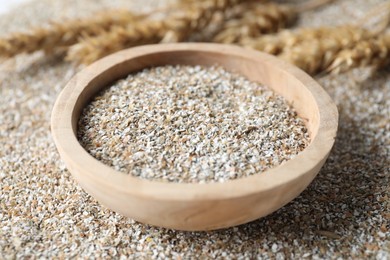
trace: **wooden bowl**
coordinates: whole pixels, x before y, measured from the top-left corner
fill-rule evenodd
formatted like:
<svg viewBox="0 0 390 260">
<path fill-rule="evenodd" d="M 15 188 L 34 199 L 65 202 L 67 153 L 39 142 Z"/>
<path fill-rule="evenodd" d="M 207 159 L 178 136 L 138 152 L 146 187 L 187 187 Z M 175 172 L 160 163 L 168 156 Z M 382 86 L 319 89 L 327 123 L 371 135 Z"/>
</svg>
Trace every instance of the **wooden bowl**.
<svg viewBox="0 0 390 260">
<path fill-rule="evenodd" d="M 227 45 L 196 43 L 180 43 L 143 46 L 121 51 L 96 62 L 77 74 L 67 85 L 60 94 L 53 110 L 51 123 L 54 140 L 60 154 L 70 171 L 82 187 L 102 204 L 113 210 L 143 223 L 181 230 L 213 230 L 246 223 L 267 215 L 283 206 L 299 195 L 310 183 L 323 165 L 333 145 L 337 130 L 338 120 L 337 108 L 325 91 L 310 77 L 299 69 L 272 56 L 255 51 Z M 217 64 L 229 70 L 240 73 L 250 79 L 264 84 L 283 96 L 291 103 L 301 117 L 305 119 L 311 136 L 311 143 L 307 148 L 292 159 L 263 173 L 221 183 L 195 184 L 164 183 L 156 181 L 144 180 L 115 170 L 92 157 L 79 143 L 76 137 L 78 120 L 82 110 L 96 93 L 109 84 L 131 73 L 147 67 L 158 66 L 169 64 L 178 64 L 211 66 Z"/>
</svg>

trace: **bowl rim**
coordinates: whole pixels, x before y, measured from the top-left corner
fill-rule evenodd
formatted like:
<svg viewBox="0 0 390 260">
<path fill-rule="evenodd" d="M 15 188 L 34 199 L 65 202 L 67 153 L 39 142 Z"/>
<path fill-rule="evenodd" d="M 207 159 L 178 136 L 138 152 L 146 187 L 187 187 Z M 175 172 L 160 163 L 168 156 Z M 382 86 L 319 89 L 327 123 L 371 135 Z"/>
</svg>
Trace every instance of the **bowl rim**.
<svg viewBox="0 0 390 260">
<path fill-rule="evenodd" d="M 105 186 L 108 192 L 112 189 L 130 196 L 163 201 L 175 201 L 179 202 L 188 201 L 222 200 L 249 196 L 253 194 L 277 188 L 288 184 L 315 168 L 319 169 L 327 158 L 335 140 L 338 124 L 338 114 L 337 107 L 326 92 L 314 79 L 298 68 L 273 56 L 253 50 L 245 49 L 237 46 L 209 43 L 172 43 L 166 44 L 146 45 L 125 50 L 115 53 L 88 66 L 74 76 L 61 92 L 56 101 L 52 112 L 51 123 L 52 136 L 62 159 L 72 174 L 76 172 L 91 181 L 91 185 L 97 184 Z M 253 175 L 223 182 L 200 183 L 183 183 L 165 182 L 142 179 L 116 170 L 91 156 L 81 145 L 77 140 L 73 118 L 76 112 L 76 107 L 80 98 L 88 98 L 83 91 L 92 80 L 96 80 L 103 72 L 126 61 L 148 55 L 162 52 L 174 54 L 181 51 L 215 53 L 259 60 L 278 68 L 298 79 L 310 92 L 316 103 L 319 114 L 319 122 L 318 129 L 311 142 L 305 149 L 293 158 L 275 167 L 258 174 Z"/>
</svg>

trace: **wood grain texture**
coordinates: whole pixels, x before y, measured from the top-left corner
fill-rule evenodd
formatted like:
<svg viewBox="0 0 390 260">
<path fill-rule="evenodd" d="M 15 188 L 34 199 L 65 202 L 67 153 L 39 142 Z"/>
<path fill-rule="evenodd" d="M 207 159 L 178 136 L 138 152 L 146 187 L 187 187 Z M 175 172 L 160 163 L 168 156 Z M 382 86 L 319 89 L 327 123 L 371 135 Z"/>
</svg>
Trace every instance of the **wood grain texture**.
<svg viewBox="0 0 390 260">
<path fill-rule="evenodd" d="M 61 156 L 70 171 L 83 188 L 101 203 L 111 209 L 141 222 L 164 227 L 182 230 L 208 230 L 224 228 L 248 222 L 269 214 L 286 204 L 300 194 L 312 181 L 324 163 L 333 145 L 337 131 L 338 121 L 337 108 L 325 91 L 309 76 L 297 68 L 272 56 L 255 51 L 228 45 L 197 43 L 180 43 L 143 46 L 121 51 L 96 62 L 77 74 L 62 91 L 53 109 L 51 126 L 54 140 Z M 111 83 L 131 73 L 148 67 L 168 64 L 199 65 L 209 66 L 217 64 L 229 70 L 240 73 L 250 79 L 264 84 L 283 96 L 291 103 L 301 117 L 305 119 L 311 136 L 311 143 L 306 149 L 291 160 L 260 174 L 221 183 L 193 184 L 165 183 L 140 179 L 117 171 L 94 158 L 85 151 L 76 138 L 77 123 L 82 110 L 94 95 Z"/>
</svg>

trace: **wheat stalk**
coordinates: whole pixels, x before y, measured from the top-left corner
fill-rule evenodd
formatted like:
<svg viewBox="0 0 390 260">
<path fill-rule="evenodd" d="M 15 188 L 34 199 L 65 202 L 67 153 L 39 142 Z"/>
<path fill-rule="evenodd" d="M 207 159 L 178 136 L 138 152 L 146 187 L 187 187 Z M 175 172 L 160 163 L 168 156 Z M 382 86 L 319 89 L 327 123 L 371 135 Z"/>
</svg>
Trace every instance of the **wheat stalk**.
<svg viewBox="0 0 390 260">
<path fill-rule="evenodd" d="M 141 15 L 135 15 L 129 11 L 121 10 L 111 10 L 111 11 L 99 13 L 89 18 L 83 19 L 78 19 L 59 22 L 55 22 L 46 28 L 37 28 L 33 29 L 29 32 L 23 33 L 15 33 L 5 38 L 0 38 L 0 56 L 11 57 L 21 53 L 31 53 L 40 50 L 44 50 L 49 51 L 57 48 L 71 45 L 77 42 L 81 35 L 88 36 L 98 35 L 114 26 L 122 26 L 133 22 L 143 16 Z"/>
<path fill-rule="evenodd" d="M 390 62 L 390 33 L 386 33 L 374 38 L 359 42 L 357 45 L 351 48 L 345 49 L 338 53 L 332 63 L 327 69 L 328 72 L 332 72 L 333 74 L 337 74 L 341 72 L 344 72 L 353 68 L 365 66 L 370 65 L 379 68 L 389 64 Z"/>
</svg>

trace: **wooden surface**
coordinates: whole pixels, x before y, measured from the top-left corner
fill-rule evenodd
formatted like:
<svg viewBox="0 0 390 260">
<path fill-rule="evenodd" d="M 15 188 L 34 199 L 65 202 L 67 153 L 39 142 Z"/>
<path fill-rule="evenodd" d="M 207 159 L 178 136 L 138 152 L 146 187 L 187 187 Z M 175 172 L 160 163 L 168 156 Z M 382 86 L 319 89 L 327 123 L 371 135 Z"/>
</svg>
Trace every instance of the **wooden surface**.
<svg viewBox="0 0 390 260">
<path fill-rule="evenodd" d="M 144 223 L 182 230 L 207 230 L 223 228 L 248 222 L 269 214 L 286 204 L 301 193 L 309 185 L 324 163 L 333 145 L 337 130 L 338 118 L 337 108 L 327 94 L 315 81 L 302 71 L 269 55 L 254 51 L 226 45 L 191 43 L 163 44 L 138 47 L 116 53 L 93 64 L 75 76 L 62 91 L 55 105 L 52 115 L 52 134 L 58 150 L 70 171 L 84 189 L 101 203 L 115 211 Z M 293 159 L 263 173 L 223 183 L 193 184 L 164 183 L 139 179 L 119 172 L 95 159 L 84 150 L 76 139 L 77 123 L 82 109 L 97 92 L 114 81 L 142 68 L 164 64 L 209 65 L 219 64 L 229 70 L 241 73 L 251 80 L 260 82 L 268 86 L 291 102 L 301 117 L 305 118 L 311 135 L 311 144 Z"/>
</svg>

